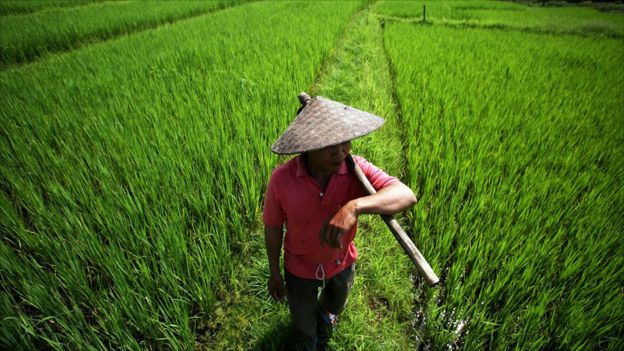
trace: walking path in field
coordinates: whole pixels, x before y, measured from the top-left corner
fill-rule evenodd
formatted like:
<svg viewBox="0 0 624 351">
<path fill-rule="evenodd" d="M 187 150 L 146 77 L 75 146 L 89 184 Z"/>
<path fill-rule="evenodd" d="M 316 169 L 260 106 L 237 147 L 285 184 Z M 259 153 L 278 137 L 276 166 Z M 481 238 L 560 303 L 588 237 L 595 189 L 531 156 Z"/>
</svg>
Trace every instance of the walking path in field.
<svg viewBox="0 0 624 351">
<path fill-rule="evenodd" d="M 411 327 L 414 316 L 414 304 L 416 296 L 412 279 L 413 270 L 410 262 L 382 221 L 375 216 L 363 216 L 360 220 L 360 229 L 356 242 L 360 255 L 357 265 L 355 283 L 346 309 L 341 317 L 333 342 L 337 349 L 364 349 L 368 350 L 413 349 L 415 340 Z M 382 29 L 367 7 L 353 16 L 329 59 L 321 69 L 313 87 L 307 90 L 312 95 L 324 95 L 387 118 L 385 126 L 378 131 L 353 142 L 353 153 L 364 156 L 391 174 L 403 176 L 402 130 L 393 96 L 392 78 L 382 43 Z M 221 291 L 222 300 L 217 304 L 212 319 L 198 323 L 197 349 L 283 349 L 289 333 L 289 316 L 286 304 L 271 302 L 266 289 L 268 270 L 261 223 L 259 218 L 257 227 L 250 235 L 250 245 L 240 257 L 248 257 L 240 262 L 228 291 Z"/>
</svg>

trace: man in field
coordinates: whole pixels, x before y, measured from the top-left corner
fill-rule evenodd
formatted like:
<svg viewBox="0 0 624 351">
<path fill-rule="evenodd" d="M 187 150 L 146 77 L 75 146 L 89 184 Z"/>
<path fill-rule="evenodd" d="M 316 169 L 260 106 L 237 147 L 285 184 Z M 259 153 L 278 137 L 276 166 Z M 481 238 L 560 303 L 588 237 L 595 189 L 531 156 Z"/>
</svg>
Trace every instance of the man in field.
<svg viewBox="0 0 624 351">
<path fill-rule="evenodd" d="M 353 242 L 356 232 L 358 216 L 362 214 L 396 214 L 417 202 L 413 192 L 396 178 L 388 175 L 361 157 L 353 157 L 376 190 L 376 194 L 367 196 L 347 161 L 351 148 L 351 140 L 376 130 L 385 122 L 379 117 L 322 97 L 311 98 L 303 92 L 299 97 L 302 105 L 295 120 L 272 146 L 274 152 L 280 154 L 301 154 L 274 170 L 267 187 L 264 209 L 265 241 L 270 270 L 268 289 L 271 296 L 278 301 L 287 296 L 291 317 L 300 342 L 297 348 L 306 350 L 325 349 L 336 321 L 346 304 L 348 294 L 353 282 L 354 264 L 358 254 Z M 284 277 L 280 268 L 280 257 L 283 242 L 284 246 Z"/>
</svg>

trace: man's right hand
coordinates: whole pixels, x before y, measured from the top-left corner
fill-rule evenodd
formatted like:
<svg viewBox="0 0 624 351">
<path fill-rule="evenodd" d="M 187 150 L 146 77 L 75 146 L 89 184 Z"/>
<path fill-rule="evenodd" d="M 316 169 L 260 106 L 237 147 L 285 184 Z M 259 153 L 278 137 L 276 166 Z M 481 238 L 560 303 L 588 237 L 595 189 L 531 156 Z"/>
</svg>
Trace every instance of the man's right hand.
<svg viewBox="0 0 624 351">
<path fill-rule="evenodd" d="M 274 300 L 278 301 L 282 301 L 286 295 L 286 290 L 283 279 L 281 275 L 271 275 L 268 280 L 268 287 L 269 293 Z"/>
</svg>

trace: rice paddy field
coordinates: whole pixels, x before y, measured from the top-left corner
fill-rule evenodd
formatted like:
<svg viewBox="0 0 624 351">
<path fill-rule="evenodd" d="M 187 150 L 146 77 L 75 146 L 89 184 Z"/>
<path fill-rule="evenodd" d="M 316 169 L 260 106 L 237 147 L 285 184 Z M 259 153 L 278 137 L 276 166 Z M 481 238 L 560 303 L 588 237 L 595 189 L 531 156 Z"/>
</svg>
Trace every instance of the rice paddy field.
<svg viewBox="0 0 624 351">
<path fill-rule="evenodd" d="M 290 344 L 287 306 L 271 301 L 266 292 L 268 269 L 260 218 L 266 182 L 272 169 L 288 159 L 270 153 L 270 146 L 296 114 L 298 92 L 322 95 L 377 114 L 388 121 L 381 130 L 354 142 L 353 153 L 364 156 L 408 184 L 418 196 L 419 204 L 397 217 L 442 280 L 436 288 L 428 288 L 380 220 L 363 216 L 356 244 L 360 252 L 355 284 L 331 345 L 335 350 L 619 350 L 624 348 L 624 22 L 623 12 L 600 12 L 590 6 L 539 6 L 526 3 L 486 1 L 188 1 L 166 2 L 122 1 L 2 1 L 0 12 L 0 349 L 112 349 L 285 350 Z"/>
</svg>

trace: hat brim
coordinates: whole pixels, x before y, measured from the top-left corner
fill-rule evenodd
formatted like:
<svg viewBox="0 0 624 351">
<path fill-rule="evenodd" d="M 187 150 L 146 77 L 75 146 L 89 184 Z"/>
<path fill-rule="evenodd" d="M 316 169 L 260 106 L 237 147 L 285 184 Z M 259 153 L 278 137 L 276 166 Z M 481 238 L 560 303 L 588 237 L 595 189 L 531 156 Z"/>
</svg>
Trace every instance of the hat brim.
<svg viewBox="0 0 624 351">
<path fill-rule="evenodd" d="M 319 96 L 308 101 L 306 105 L 300 112 L 295 119 L 271 147 L 273 152 L 286 155 L 318 150 L 326 147 L 335 145 L 361 137 L 378 129 L 385 123 L 384 119 L 375 115 L 323 97 Z"/>
</svg>

